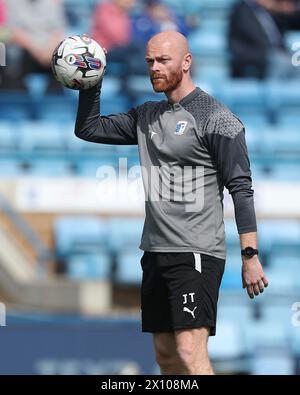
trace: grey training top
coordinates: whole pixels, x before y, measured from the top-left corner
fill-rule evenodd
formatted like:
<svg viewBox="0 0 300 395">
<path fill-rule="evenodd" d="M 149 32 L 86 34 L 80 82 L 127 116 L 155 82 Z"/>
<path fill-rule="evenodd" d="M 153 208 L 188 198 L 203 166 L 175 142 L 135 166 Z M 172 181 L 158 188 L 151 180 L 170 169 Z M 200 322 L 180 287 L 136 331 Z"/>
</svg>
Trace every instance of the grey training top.
<svg viewBox="0 0 300 395">
<path fill-rule="evenodd" d="M 125 113 L 106 116 L 99 116 L 100 100 L 100 88 L 94 88 L 89 90 L 80 92 L 75 134 L 82 139 L 98 143 L 117 144 L 138 144 L 146 199 L 146 215 L 140 248 L 145 251 L 168 252 L 188 252 L 203 253 L 225 259 L 225 238 L 223 218 L 223 191 L 224 185 L 232 196 L 235 208 L 235 216 L 239 234 L 256 231 L 256 226 L 251 175 L 243 124 L 227 108 L 198 87 L 178 103 L 172 103 L 165 100 L 158 102 L 147 102 Z"/>
</svg>

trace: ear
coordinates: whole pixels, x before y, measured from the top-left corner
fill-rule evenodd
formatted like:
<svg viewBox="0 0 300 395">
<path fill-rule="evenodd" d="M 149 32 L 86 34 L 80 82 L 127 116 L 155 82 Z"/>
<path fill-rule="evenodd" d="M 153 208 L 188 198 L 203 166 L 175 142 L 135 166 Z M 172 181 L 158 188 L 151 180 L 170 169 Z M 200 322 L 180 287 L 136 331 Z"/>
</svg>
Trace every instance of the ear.
<svg viewBox="0 0 300 395">
<path fill-rule="evenodd" d="M 192 55 L 189 53 L 188 53 L 184 56 L 183 67 L 183 71 L 188 71 L 190 69 L 192 62 Z"/>
</svg>

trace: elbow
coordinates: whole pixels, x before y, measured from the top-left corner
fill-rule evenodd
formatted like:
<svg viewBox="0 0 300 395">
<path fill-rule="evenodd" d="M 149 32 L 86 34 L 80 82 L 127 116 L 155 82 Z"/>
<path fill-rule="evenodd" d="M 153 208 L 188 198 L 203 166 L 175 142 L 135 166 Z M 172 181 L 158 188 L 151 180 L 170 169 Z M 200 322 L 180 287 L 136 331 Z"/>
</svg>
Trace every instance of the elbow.
<svg viewBox="0 0 300 395">
<path fill-rule="evenodd" d="M 77 138 L 84 139 L 88 136 L 88 129 L 82 125 L 81 125 L 78 123 L 76 123 L 74 131 L 74 133 Z"/>
<path fill-rule="evenodd" d="M 82 128 L 80 124 L 81 123 L 77 121 L 79 120 L 77 119 L 75 124 L 74 133 L 76 137 L 81 138 L 82 132 Z"/>
<path fill-rule="evenodd" d="M 74 133 L 76 137 L 81 138 L 82 138 L 81 131 L 82 130 L 76 127 L 75 128 Z"/>
<path fill-rule="evenodd" d="M 75 129 L 74 132 L 75 136 L 83 140 L 95 142 L 97 142 L 98 138 L 101 133 L 99 133 L 98 126 L 96 118 L 95 120 L 84 122 L 77 121 L 75 125 Z"/>
</svg>

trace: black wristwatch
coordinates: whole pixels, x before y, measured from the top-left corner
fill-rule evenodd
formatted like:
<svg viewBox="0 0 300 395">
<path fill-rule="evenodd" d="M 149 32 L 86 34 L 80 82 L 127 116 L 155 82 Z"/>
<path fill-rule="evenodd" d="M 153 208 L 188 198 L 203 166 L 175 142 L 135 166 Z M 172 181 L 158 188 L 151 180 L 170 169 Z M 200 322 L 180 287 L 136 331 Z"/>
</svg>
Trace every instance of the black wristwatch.
<svg viewBox="0 0 300 395">
<path fill-rule="evenodd" d="M 251 247 L 246 247 L 245 249 L 241 250 L 241 255 L 246 257 L 247 258 L 251 258 L 255 255 L 258 255 L 259 251 L 258 250 Z"/>
</svg>

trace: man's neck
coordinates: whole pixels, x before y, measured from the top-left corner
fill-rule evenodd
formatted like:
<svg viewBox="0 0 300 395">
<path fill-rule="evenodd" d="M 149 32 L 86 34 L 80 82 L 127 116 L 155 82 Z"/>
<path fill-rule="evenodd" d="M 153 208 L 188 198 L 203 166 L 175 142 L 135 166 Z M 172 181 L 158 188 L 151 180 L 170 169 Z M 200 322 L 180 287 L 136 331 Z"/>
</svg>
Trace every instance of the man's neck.
<svg viewBox="0 0 300 395">
<path fill-rule="evenodd" d="M 179 102 L 185 97 L 193 91 L 196 87 L 191 80 L 187 85 L 186 83 L 183 87 L 182 85 L 176 89 L 172 91 L 168 92 L 166 92 L 166 95 L 169 101 L 173 103 L 177 103 Z"/>
</svg>

